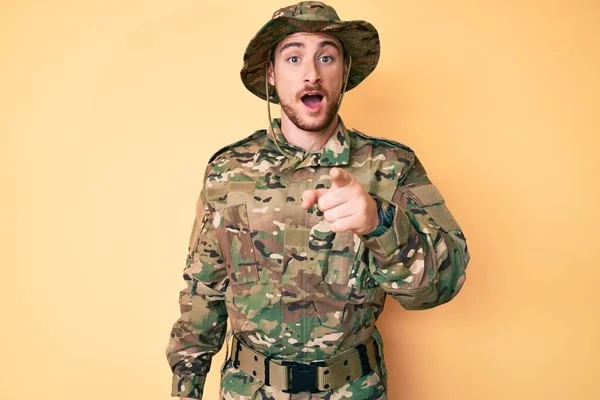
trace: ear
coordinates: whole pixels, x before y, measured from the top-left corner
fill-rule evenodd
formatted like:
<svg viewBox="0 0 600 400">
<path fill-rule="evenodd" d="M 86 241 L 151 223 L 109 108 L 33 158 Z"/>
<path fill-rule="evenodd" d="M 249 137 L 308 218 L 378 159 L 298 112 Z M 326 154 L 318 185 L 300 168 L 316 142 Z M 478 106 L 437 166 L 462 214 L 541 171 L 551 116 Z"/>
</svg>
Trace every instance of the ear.
<svg viewBox="0 0 600 400">
<path fill-rule="evenodd" d="M 270 61 L 269 60 L 268 71 L 268 82 L 271 86 L 275 86 L 274 75 L 274 67 L 272 62 Z"/>
</svg>

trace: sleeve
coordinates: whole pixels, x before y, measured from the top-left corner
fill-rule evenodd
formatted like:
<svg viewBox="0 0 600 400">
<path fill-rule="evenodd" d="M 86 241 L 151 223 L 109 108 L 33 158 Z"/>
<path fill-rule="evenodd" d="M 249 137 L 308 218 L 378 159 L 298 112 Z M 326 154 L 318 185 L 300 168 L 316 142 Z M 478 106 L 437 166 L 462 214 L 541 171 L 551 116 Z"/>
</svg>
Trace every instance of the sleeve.
<svg viewBox="0 0 600 400">
<path fill-rule="evenodd" d="M 180 316 L 172 327 L 166 353 L 167 359 L 173 373 L 171 396 L 201 399 L 207 374 L 210 369 L 212 356 L 221 349 L 224 341 L 227 324 L 227 313 L 224 300 L 224 293 L 228 285 L 228 280 L 222 254 L 218 244 L 213 219 L 214 209 L 206 202 L 205 191 L 203 187 L 197 203 L 196 215 L 190 239 L 189 249 L 183 276 L 187 286 L 179 293 Z"/>
<path fill-rule="evenodd" d="M 442 195 L 432 183 L 419 159 L 415 155 L 413 162 L 407 172 L 399 179 L 398 186 L 391 201 L 381 200 L 386 207 L 394 207 L 395 211 L 391 227 L 379 236 L 373 237 L 360 236 L 369 251 L 368 257 L 369 269 L 373 278 L 382 289 L 400 303 L 404 308 L 414 310 L 429 309 L 447 302 L 458 294 L 466 278 L 466 267 L 470 259 L 465 236 L 458 224 L 451 214 Z"/>
</svg>

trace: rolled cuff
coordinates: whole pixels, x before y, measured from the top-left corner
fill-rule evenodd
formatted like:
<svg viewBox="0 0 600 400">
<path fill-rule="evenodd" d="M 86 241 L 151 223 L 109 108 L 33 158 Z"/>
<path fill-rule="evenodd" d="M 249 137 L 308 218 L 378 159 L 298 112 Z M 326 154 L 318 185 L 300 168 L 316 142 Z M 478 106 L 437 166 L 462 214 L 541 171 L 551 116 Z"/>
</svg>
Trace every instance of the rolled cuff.
<svg viewBox="0 0 600 400">
<path fill-rule="evenodd" d="M 396 209 L 391 227 L 389 228 L 379 236 L 368 238 L 364 235 L 360 236 L 367 248 L 383 258 L 387 257 L 397 250 L 401 246 L 408 242 L 408 238 L 411 230 L 411 223 L 409 218 L 404 211 L 396 203 L 393 203 Z M 391 204 L 385 200 L 380 200 L 386 203 Z"/>
</svg>

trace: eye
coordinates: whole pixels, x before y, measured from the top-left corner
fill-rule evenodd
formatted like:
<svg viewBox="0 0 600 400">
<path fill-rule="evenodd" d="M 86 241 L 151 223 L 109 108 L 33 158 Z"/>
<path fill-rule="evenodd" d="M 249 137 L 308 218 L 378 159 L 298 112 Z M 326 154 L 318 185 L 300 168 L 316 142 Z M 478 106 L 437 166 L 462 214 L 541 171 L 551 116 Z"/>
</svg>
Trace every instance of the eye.
<svg viewBox="0 0 600 400">
<path fill-rule="evenodd" d="M 325 63 L 330 63 L 334 61 L 333 57 L 329 56 L 324 56 L 320 57 L 320 60 Z"/>
<path fill-rule="evenodd" d="M 295 64 L 299 62 L 299 57 L 297 56 L 292 56 L 288 58 L 287 61 L 293 64 Z"/>
</svg>

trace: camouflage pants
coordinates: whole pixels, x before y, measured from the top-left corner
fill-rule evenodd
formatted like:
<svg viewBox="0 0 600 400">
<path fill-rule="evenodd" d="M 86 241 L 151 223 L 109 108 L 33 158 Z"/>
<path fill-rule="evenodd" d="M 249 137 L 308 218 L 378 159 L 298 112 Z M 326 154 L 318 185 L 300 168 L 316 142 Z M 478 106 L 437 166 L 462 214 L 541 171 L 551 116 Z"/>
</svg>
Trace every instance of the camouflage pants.
<svg viewBox="0 0 600 400">
<path fill-rule="evenodd" d="M 233 367 L 229 361 L 225 365 L 221 375 L 221 379 L 220 400 L 315 400 L 319 399 L 328 400 L 339 400 L 343 399 L 362 400 L 387 400 L 386 389 L 386 379 L 380 377 L 380 373 L 373 371 L 368 374 L 361 377 L 356 380 L 336 389 L 323 392 L 290 394 L 284 392 L 280 389 L 272 386 L 268 386 L 239 369 Z"/>
</svg>

